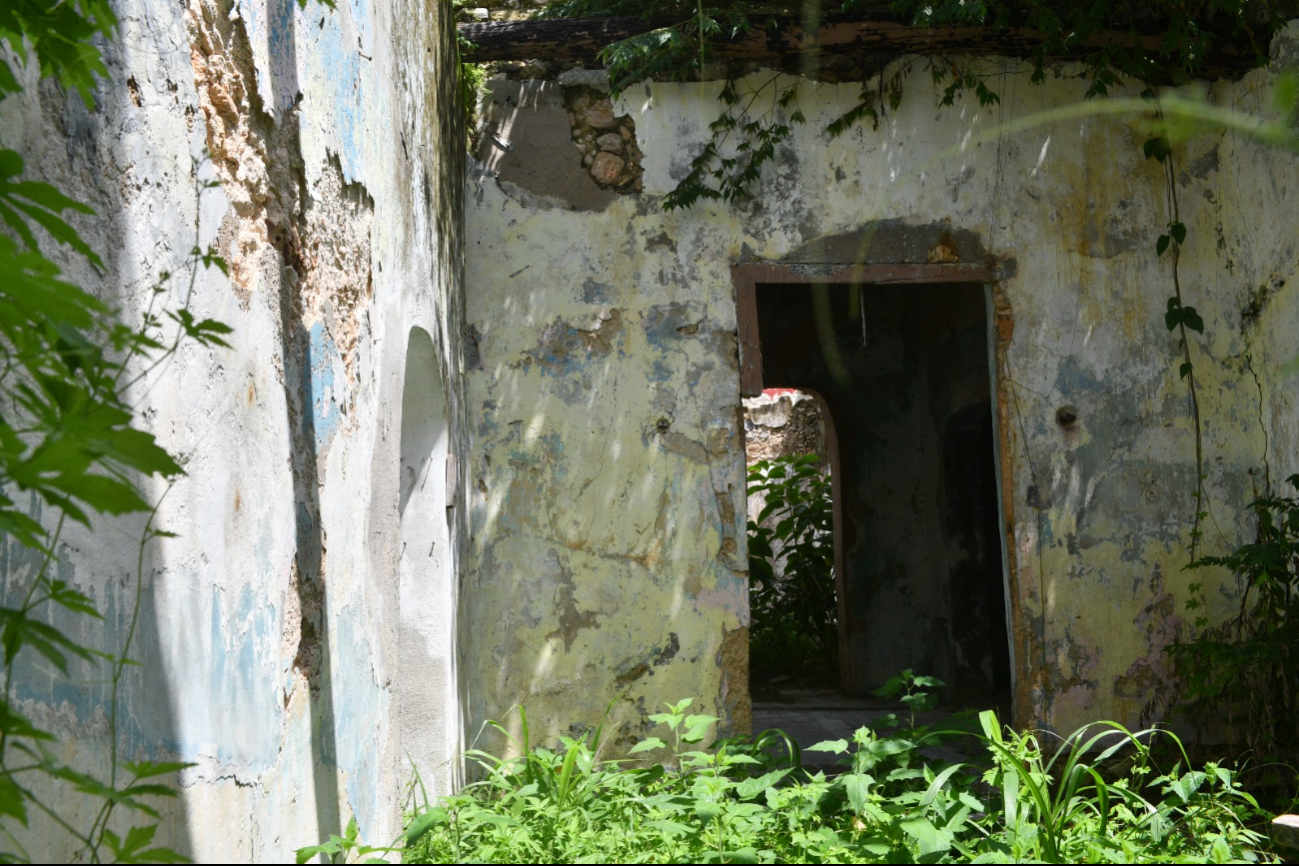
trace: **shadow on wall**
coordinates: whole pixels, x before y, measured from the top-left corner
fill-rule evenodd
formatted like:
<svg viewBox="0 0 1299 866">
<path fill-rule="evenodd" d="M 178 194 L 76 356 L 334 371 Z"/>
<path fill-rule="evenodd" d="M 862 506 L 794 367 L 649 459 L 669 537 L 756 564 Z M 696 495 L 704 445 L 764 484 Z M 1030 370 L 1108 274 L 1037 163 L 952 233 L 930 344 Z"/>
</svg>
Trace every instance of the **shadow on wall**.
<svg viewBox="0 0 1299 866">
<path fill-rule="evenodd" d="M 426 331 L 413 327 L 408 340 L 402 401 L 399 485 L 399 594 L 400 616 L 397 708 L 401 745 L 423 781 L 429 797 L 450 793 L 459 781 L 460 723 L 455 676 L 455 560 L 449 508 L 453 501 L 454 466 L 449 463 L 445 389 L 434 344 Z"/>
<path fill-rule="evenodd" d="M 331 664 L 330 613 L 325 572 L 318 464 L 321 431 L 316 430 L 312 372 L 331 363 L 330 356 L 317 357 L 316 342 L 303 319 L 303 309 L 294 292 L 297 280 L 282 279 L 280 296 L 281 350 L 285 369 L 284 382 L 295 513 L 295 553 L 290 580 L 291 590 L 297 593 L 301 619 L 299 642 L 293 665 L 307 680 L 311 710 L 311 760 L 318 839 L 341 832 L 339 801 L 337 746 Z M 294 0 L 266 0 L 268 39 L 271 55 L 269 74 L 273 107 L 293 104 L 299 94 Z M 291 139 L 296 146 L 297 112 L 283 112 L 279 122 L 293 125 Z M 296 250 L 282 250 L 287 268 L 297 269 Z"/>
</svg>

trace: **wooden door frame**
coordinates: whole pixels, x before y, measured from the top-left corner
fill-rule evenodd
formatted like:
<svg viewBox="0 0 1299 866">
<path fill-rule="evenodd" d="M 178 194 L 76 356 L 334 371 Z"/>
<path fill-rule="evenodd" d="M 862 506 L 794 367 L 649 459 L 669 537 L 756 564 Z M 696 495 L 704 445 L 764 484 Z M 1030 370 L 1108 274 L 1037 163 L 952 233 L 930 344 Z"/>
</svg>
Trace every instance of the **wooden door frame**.
<svg viewBox="0 0 1299 866">
<path fill-rule="evenodd" d="M 1009 534 L 1013 519 L 1009 491 L 1010 465 L 1003 414 L 1007 399 L 1002 372 L 1003 354 L 1013 332 L 1009 309 L 997 286 L 993 269 L 984 265 L 967 263 L 933 263 L 824 264 L 757 262 L 731 265 L 737 313 L 740 395 L 753 398 L 763 392 L 763 373 L 756 293 L 757 284 L 802 284 L 859 285 L 865 290 L 878 285 L 963 283 L 989 286 L 988 326 L 990 387 L 993 399 L 995 455 L 1002 529 L 1004 579 L 1008 598 L 1007 626 L 1011 657 L 1013 717 L 1018 722 L 1029 706 L 1022 693 L 1030 681 L 1023 656 L 1028 641 L 1021 623 L 1014 550 Z M 828 443 L 832 474 L 833 524 L 836 540 L 835 565 L 840 624 L 840 682 L 852 682 L 845 632 L 846 581 L 839 449 L 836 432 Z M 836 429 L 824 396 L 814 395 L 828 422 L 827 431 Z"/>
</svg>

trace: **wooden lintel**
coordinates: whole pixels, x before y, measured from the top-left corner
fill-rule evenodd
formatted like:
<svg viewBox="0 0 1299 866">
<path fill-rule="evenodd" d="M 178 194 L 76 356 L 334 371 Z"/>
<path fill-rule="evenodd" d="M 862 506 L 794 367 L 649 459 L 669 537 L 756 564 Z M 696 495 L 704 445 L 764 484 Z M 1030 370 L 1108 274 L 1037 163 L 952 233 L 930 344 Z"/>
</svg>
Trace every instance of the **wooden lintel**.
<svg viewBox="0 0 1299 866">
<path fill-rule="evenodd" d="M 885 21 L 829 21 L 810 37 L 798 20 L 773 18 L 766 27 L 709 43 L 709 56 L 717 60 L 749 61 L 772 66 L 786 66 L 811 54 L 824 56 L 981 55 L 1028 57 L 1047 41 L 1047 35 L 1035 30 L 973 27 L 924 27 Z M 535 60 L 588 63 L 596 60 L 600 50 L 621 39 L 683 23 L 679 19 L 602 18 L 598 19 L 544 19 L 459 25 L 459 34 L 473 46 L 462 50 L 462 59 L 468 62 Z M 1256 65 L 1257 53 L 1246 43 L 1221 47 L 1203 60 L 1198 75 L 1206 79 L 1241 74 Z M 1127 32 L 1098 32 L 1063 54 L 1052 54 L 1053 59 L 1083 59 L 1108 43 L 1140 48 L 1156 55 L 1162 42 L 1160 36 L 1133 36 Z"/>
</svg>

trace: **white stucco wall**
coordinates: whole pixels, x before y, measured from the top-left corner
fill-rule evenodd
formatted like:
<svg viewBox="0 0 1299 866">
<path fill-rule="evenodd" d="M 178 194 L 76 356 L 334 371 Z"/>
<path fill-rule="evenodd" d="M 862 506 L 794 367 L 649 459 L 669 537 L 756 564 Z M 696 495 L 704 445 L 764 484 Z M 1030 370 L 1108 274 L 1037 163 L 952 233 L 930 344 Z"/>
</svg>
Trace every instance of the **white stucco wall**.
<svg viewBox="0 0 1299 866">
<path fill-rule="evenodd" d="M 991 59 L 1001 103 L 983 111 L 971 100 L 945 109 L 923 70 L 906 78 L 904 102 L 873 131 L 868 123 L 832 140 L 825 125 L 855 104 L 860 84 L 804 83 L 797 103 L 808 118 L 766 168 L 751 200 L 666 212 L 660 206 L 706 138 L 722 82 L 637 84 L 613 108 L 632 117 L 644 160 L 643 193 L 594 202 L 580 189 L 556 195 L 552 180 L 571 176 L 576 148 L 552 147 L 519 165 L 528 135 L 563 127 L 544 100 L 519 98 L 514 83 L 499 81 L 489 106 L 485 151 L 472 177 L 468 216 L 467 317 L 475 342 L 466 396 L 474 441 L 470 618 L 492 629 L 465 648 L 472 719 L 491 718 L 524 701 L 535 731 L 597 721 L 610 698 L 628 743 L 660 701 L 693 695 L 740 727 L 745 724 L 739 655 L 723 659 L 719 647 L 747 626 L 742 449 L 736 427 L 740 400 L 733 339 L 737 324 L 730 265 L 737 262 L 824 263 L 918 261 L 953 233 L 965 259 L 995 269 L 1004 505 L 1008 523 L 1018 721 L 1067 728 L 1098 717 L 1134 722 L 1164 694 L 1162 646 L 1189 631 L 1187 557 L 1195 488 L 1193 435 L 1176 344 L 1162 321 L 1172 276 L 1153 248 L 1168 221 L 1162 167 L 1142 157 L 1144 135 L 1114 117 L 1085 116 L 1013 134 L 996 134 L 997 125 L 1080 100 L 1086 86 L 1067 65 L 1035 87 L 1026 64 Z M 1202 404 L 1208 495 L 1205 550 L 1227 550 L 1252 532 L 1245 506 L 1269 470 L 1273 484 L 1296 470 L 1294 376 L 1283 371 L 1299 267 L 1295 156 L 1213 132 L 1176 148 L 1182 217 L 1190 232 L 1181 267 L 1186 301 L 1202 312 L 1207 334 L 1193 337 Z M 1260 70 L 1210 88 L 1213 102 L 1257 115 L 1269 112 L 1272 72 Z M 1216 617 L 1229 611 L 1236 586 L 1220 574 L 1209 580 L 1208 599 Z M 1299 27 L 1294 21 L 1276 40 L 1277 65 L 1295 62 Z M 1267 316 L 1241 316 L 1259 286 L 1266 286 Z M 1060 406 L 1077 407 L 1078 425 L 1064 431 L 1054 417 Z M 670 664 L 657 664 L 668 633 L 681 645 Z M 888 627 L 906 628 L 906 610 L 897 610 Z"/>
<path fill-rule="evenodd" d="M 201 861 L 285 861 L 357 817 L 365 839 L 386 844 L 400 829 L 400 798 L 409 774 L 398 714 L 401 661 L 399 469 L 408 338 L 415 327 L 432 336 L 429 349 L 409 371 L 443 408 L 441 453 L 464 450 L 457 382 L 459 204 L 463 175 L 449 4 L 345 0 L 332 10 L 315 3 L 204 0 L 171 5 L 122 0 L 120 36 L 104 48 L 112 78 L 100 85 L 91 111 L 46 82 L 0 104 L 0 143 L 26 155 L 30 177 L 50 181 L 99 211 L 77 225 L 109 265 L 101 279 L 69 259 L 70 271 L 136 321 L 161 270 L 173 271 L 166 302 L 231 324 L 230 351 L 187 346 L 131 390 L 143 424 L 184 461 L 187 474 L 170 487 L 146 485 L 161 503 L 156 524 L 179 537 L 150 543 L 144 553 L 144 610 L 121 703 L 121 757 L 192 760 L 157 840 Z M 84 635 L 116 647 L 129 617 L 141 520 L 100 520 L 94 533 L 69 533 L 60 566 L 69 582 L 95 599 L 108 618 L 103 632 Z M 104 672 L 84 668 L 65 684 L 36 669 L 18 689 L 30 710 L 65 736 L 67 759 L 102 772 L 106 754 Z M 440 590 L 416 601 L 439 643 L 422 651 L 452 693 L 454 600 L 448 595 L 455 550 L 441 550 Z M 440 502 L 412 499 L 405 521 L 440 521 L 447 541 L 461 515 Z M 35 819 L 32 854 L 58 861 L 72 853 L 68 837 Z M 231 263 L 231 276 L 185 263 L 191 248 L 212 246 Z M 76 814 L 80 798 L 64 790 L 54 801 Z M 444 699 L 437 725 L 458 733 Z M 435 791 L 450 778 L 444 772 L 424 776 Z"/>
</svg>

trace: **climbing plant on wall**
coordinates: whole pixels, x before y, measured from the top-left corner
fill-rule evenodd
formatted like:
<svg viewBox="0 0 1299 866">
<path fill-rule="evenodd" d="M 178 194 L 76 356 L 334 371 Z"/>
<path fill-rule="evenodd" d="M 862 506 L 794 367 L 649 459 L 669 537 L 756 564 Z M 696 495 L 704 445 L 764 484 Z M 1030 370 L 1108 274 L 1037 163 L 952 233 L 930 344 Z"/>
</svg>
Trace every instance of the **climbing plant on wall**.
<svg viewBox="0 0 1299 866">
<path fill-rule="evenodd" d="M 664 198 L 665 209 L 688 207 L 700 200 L 734 200 L 746 197 L 778 146 L 806 119 L 798 107 L 798 79 L 780 75 L 764 76 L 755 83 L 740 80 L 753 67 L 734 63 L 710 69 L 709 56 L 723 40 L 766 29 L 773 34 L 793 21 L 810 30 L 826 21 L 842 18 L 903 22 L 926 28 L 953 26 L 1032 31 L 1036 40 L 1030 52 L 1033 83 L 1045 82 L 1051 61 L 1068 56 L 1082 64 L 1085 97 L 1103 96 L 1122 83 L 1181 83 L 1194 78 L 1217 53 L 1224 51 L 1262 65 L 1268 38 L 1285 20 L 1278 4 L 1247 4 L 1234 0 L 1207 0 L 1190 8 L 1170 0 L 1073 2 L 958 0 L 837 1 L 804 4 L 662 0 L 556 0 L 545 9 L 548 16 L 564 18 L 637 16 L 670 23 L 612 44 L 600 53 L 617 91 L 647 77 L 724 77 L 719 116 L 710 126 L 710 138 L 692 159 L 689 172 Z M 882 115 L 900 106 L 907 77 L 919 63 L 942 88 L 941 102 L 951 106 L 958 97 L 971 92 L 985 108 L 1001 100 L 989 82 L 1002 70 L 987 66 L 980 57 L 964 54 L 908 60 L 886 76 L 876 56 L 863 57 L 862 87 L 857 104 L 829 123 L 825 131 L 834 137 L 867 120 L 877 126 Z"/>
<path fill-rule="evenodd" d="M 1233 0 L 1209 0 L 1189 6 L 1169 0 L 1068 2 L 975 0 L 839 0 L 806 4 L 662 0 L 554 0 L 545 11 L 555 18 L 641 16 L 662 25 L 610 45 L 601 53 L 616 90 L 648 77 L 723 77 L 718 118 L 709 125 L 709 138 L 691 160 L 689 171 L 663 199 L 664 209 L 686 208 L 702 200 L 733 201 L 747 197 L 776 150 L 806 118 L 798 106 L 798 77 L 779 74 L 743 78 L 754 70 L 751 63 L 708 64 L 720 43 L 746 33 L 782 34 L 795 24 L 809 33 L 825 22 L 849 19 L 906 23 L 919 28 L 964 27 L 991 33 L 1014 30 L 1031 34 L 1031 82 L 1044 83 L 1054 59 L 1075 60 L 1082 98 L 1107 96 L 1115 86 L 1140 85 L 1146 100 L 1136 110 L 1160 114 L 1159 85 L 1186 83 L 1204 72 L 1212 57 L 1235 56 L 1239 68 L 1266 63 L 1269 39 L 1293 10 L 1279 3 L 1248 4 Z M 1162 312 L 1166 326 L 1178 335 L 1177 373 L 1186 384 L 1195 435 L 1197 478 L 1190 558 L 1195 560 L 1204 516 L 1204 456 L 1191 334 L 1204 334 L 1204 320 L 1182 290 L 1179 265 L 1188 230 L 1180 216 L 1172 140 L 1199 121 L 1238 129 L 1255 138 L 1285 144 L 1296 137 L 1291 123 L 1260 123 L 1205 106 L 1189 112 L 1190 100 L 1176 100 L 1175 134 L 1163 128 L 1144 143 L 1145 156 L 1162 164 L 1168 220 L 1154 244 L 1156 254 L 1169 262 L 1172 291 Z M 866 121 L 877 127 L 882 116 L 900 107 L 907 78 L 920 66 L 941 86 L 940 103 L 949 106 L 968 93 L 984 108 L 1001 101 L 991 76 L 1002 73 L 971 51 L 960 56 L 911 56 L 887 69 L 876 55 L 863 57 L 862 88 L 857 104 L 829 122 L 825 131 L 834 137 Z M 1281 77 L 1278 87 L 1282 110 L 1295 87 L 1293 78 Z"/>
</svg>

